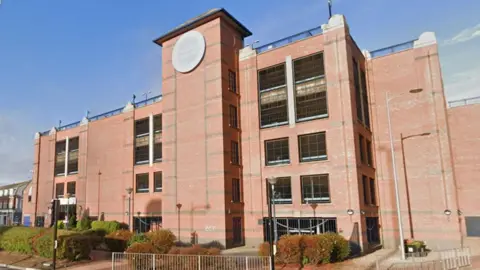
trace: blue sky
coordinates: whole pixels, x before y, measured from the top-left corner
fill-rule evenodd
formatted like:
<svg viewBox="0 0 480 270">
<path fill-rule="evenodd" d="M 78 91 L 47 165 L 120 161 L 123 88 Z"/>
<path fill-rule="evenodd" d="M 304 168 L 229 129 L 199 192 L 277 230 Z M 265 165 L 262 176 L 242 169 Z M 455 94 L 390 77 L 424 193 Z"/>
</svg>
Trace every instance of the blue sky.
<svg viewBox="0 0 480 270">
<path fill-rule="evenodd" d="M 214 7 L 224 7 L 255 34 L 245 42 L 257 40 L 262 44 L 326 23 L 328 14 L 326 0 L 263 0 L 221 1 L 99 0 L 1 0 L 0 13 L 0 184 L 23 180 L 29 177 L 33 158 L 33 136 L 35 132 L 49 129 L 61 120 L 66 123 L 80 120 L 88 109 L 94 115 L 125 105 L 134 93 L 139 96 L 146 90 L 158 95 L 161 90 L 161 49 L 151 41 L 186 20 Z M 334 0 L 334 13 L 345 14 L 352 34 L 360 48 L 372 50 L 417 38 L 424 31 L 436 31 L 440 48 L 447 98 L 451 100 L 480 95 L 480 1 L 470 0 L 445 1 L 441 0 Z"/>
</svg>

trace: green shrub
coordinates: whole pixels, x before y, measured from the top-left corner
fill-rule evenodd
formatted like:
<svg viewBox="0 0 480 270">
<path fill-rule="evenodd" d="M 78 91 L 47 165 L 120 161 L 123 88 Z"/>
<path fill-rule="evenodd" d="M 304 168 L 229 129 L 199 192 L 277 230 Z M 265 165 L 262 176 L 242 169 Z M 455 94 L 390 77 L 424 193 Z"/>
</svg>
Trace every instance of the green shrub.
<svg viewBox="0 0 480 270">
<path fill-rule="evenodd" d="M 48 229 L 47 231 L 34 241 L 33 246 L 37 254 L 42 257 L 49 258 L 53 258 L 53 229 Z M 57 257 L 60 259 L 64 259 L 65 247 L 64 242 L 67 236 L 71 235 L 75 235 L 75 232 L 68 231 L 64 230 L 58 230 L 57 235 Z"/>
<path fill-rule="evenodd" d="M 277 251 L 275 255 L 275 259 L 277 263 L 284 264 L 292 264 L 301 263 L 302 254 L 301 245 L 300 245 L 302 237 L 301 235 L 284 235 L 277 241 Z"/>
<path fill-rule="evenodd" d="M 336 233 L 324 233 L 325 237 L 331 242 L 333 247 L 330 259 L 331 262 L 337 262 L 345 260 L 349 255 L 350 253 L 350 246 L 348 240 L 347 240 L 342 236 Z"/>
<path fill-rule="evenodd" d="M 44 228 L 26 227 L 1 227 L 0 232 L 0 249 L 11 252 L 17 252 L 25 254 L 33 254 L 32 246 L 31 244 L 33 239 L 38 235 L 42 233 L 45 229 Z"/>
<path fill-rule="evenodd" d="M 65 225 L 63 221 L 64 220 L 58 220 L 57 223 L 57 229 L 65 229 Z"/>
<path fill-rule="evenodd" d="M 89 256 L 92 249 L 92 237 L 86 235 L 76 234 L 74 235 L 66 236 L 63 242 L 64 246 L 64 251 L 63 258 L 67 259 L 71 261 L 75 261 L 83 259 L 89 259 Z"/>
<path fill-rule="evenodd" d="M 149 241 L 145 234 L 141 233 L 137 234 L 135 234 L 130 238 L 128 242 L 128 246 L 131 246 L 136 243 L 145 243 Z"/>
<path fill-rule="evenodd" d="M 118 230 L 116 231 L 111 233 L 104 237 L 105 241 L 105 242 L 110 251 L 115 252 L 121 252 L 125 251 L 128 245 L 128 242 L 133 235 L 133 233 L 127 230 Z"/>
<path fill-rule="evenodd" d="M 329 263 L 331 255 L 333 248 L 333 243 L 324 235 L 303 235 L 301 243 L 301 247 L 303 251 L 303 257 L 302 264 L 308 264 L 315 265 L 323 263 Z"/>
<path fill-rule="evenodd" d="M 76 228 L 77 224 L 77 219 L 76 215 L 73 215 L 69 217 L 68 228 L 71 229 Z"/>
<path fill-rule="evenodd" d="M 176 238 L 174 234 L 169 230 L 162 229 L 160 230 L 152 231 L 147 233 L 146 236 L 148 239 L 156 249 L 158 254 L 167 254 L 172 247 L 174 246 Z"/>
<path fill-rule="evenodd" d="M 84 213 L 83 212 L 82 217 L 79 222 L 78 221 L 76 225 L 77 229 L 78 229 L 82 231 L 87 230 L 91 228 L 91 221 L 86 212 L 85 210 Z"/>
<path fill-rule="evenodd" d="M 89 230 L 82 231 L 80 232 L 81 234 L 89 237 L 90 239 L 91 245 L 94 250 L 98 245 L 99 245 L 104 242 L 105 232 L 102 230 L 97 230 L 99 231 L 89 229 Z"/>
<path fill-rule="evenodd" d="M 116 221 L 93 221 L 91 224 L 91 228 L 95 230 L 103 230 L 107 233 L 105 234 L 109 234 L 116 231 L 120 229 L 120 223 L 119 223 Z"/>
</svg>

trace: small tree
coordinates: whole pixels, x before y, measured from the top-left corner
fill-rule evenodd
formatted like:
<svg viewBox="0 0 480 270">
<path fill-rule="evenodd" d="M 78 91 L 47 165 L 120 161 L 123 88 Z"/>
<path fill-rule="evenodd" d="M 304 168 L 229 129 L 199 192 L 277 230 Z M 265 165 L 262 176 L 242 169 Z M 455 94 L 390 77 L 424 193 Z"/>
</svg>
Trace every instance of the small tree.
<svg viewBox="0 0 480 270">
<path fill-rule="evenodd" d="M 91 221 L 86 210 L 82 214 L 82 216 L 80 222 L 77 223 L 77 229 L 82 230 L 87 230 L 91 228 Z"/>
</svg>

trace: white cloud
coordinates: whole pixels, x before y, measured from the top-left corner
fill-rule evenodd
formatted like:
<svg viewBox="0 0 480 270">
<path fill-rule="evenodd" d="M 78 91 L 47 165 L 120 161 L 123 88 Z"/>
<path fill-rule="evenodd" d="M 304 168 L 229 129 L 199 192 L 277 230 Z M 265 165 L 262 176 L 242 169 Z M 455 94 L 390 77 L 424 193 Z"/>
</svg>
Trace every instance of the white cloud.
<svg viewBox="0 0 480 270">
<path fill-rule="evenodd" d="M 467 98 L 480 96 L 480 65 L 478 67 L 466 70 L 461 71 L 454 73 L 447 77 L 446 76 L 445 89 L 449 101 L 462 99 Z"/>
<path fill-rule="evenodd" d="M 458 34 L 451 38 L 447 40 L 444 41 L 445 45 L 452 45 L 468 41 L 478 37 L 480 37 L 480 24 L 476 24 L 478 25 L 468 28 L 464 29 L 458 33 Z"/>
</svg>

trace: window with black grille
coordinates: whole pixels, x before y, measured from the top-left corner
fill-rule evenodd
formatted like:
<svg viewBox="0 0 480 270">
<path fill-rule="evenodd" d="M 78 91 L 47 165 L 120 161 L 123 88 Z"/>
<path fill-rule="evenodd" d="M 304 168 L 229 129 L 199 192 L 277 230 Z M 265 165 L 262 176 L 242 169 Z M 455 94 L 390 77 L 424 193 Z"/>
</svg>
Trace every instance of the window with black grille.
<svg viewBox="0 0 480 270">
<path fill-rule="evenodd" d="M 161 192 L 163 188 L 162 177 L 162 172 L 154 172 L 154 192 Z"/>
<path fill-rule="evenodd" d="M 75 137 L 77 138 L 73 138 L 69 139 L 68 150 L 69 151 L 68 158 L 68 165 L 67 170 L 68 174 L 74 174 L 78 173 L 78 167 L 79 141 L 79 137 Z"/>
<path fill-rule="evenodd" d="M 326 141 L 326 137 L 325 132 L 316 133 L 301 135 L 299 137 L 299 148 L 300 162 L 306 162 L 313 161 L 326 160 L 327 158 Z"/>
<path fill-rule="evenodd" d="M 260 127 L 268 127 L 280 125 L 288 123 L 287 86 L 286 88 L 285 64 L 282 64 L 259 71 L 259 85 L 260 93 L 259 97 L 260 101 Z"/>
<path fill-rule="evenodd" d="M 277 204 L 291 204 L 292 202 L 291 181 L 291 177 L 278 177 L 274 187 L 273 201 Z M 270 185 L 267 180 L 267 186 L 266 188 L 271 190 L 271 185 Z M 271 193 L 267 193 L 267 200 L 268 198 L 268 194 L 272 194 Z"/>
<path fill-rule="evenodd" d="M 372 205 L 376 205 L 377 204 L 376 199 L 376 189 L 375 180 L 372 178 L 370 178 L 370 183 L 369 187 L 370 191 L 370 202 Z"/>
<path fill-rule="evenodd" d="M 372 149 L 372 145 L 371 141 L 367 140 L 366 143 L 367 159 L 367 164 L 372 167 L 373 167 L 373 162 Z"/>
<path fill-rule="evenodd" d="M 233 106 L 234 105 L 229 105 L 229 121 L 230 127 L 237 128 L 238 128 L 238 120 L 237 111 L 237 107 Z"/>
<path fill-rule="evenodd" d="M 233 178 L 232 181 L 232 202 L 238 203 L 239 202 L 240 202 L 241 191 L 240 184 L 240 180 L 236 178 Z"/>
<path fill-rule="evenodd" d="M 369 204 L 369 195 L 368 182 L 368 178 L 366 176 L 362 175 L 362 182 L 363 190 L 364 204 L 367 205 Z"/>
<path fill-rule="evenodd" d="M 234 141 L 231 141 L 231 162 L 232 164 L 239 165 L 239 147 L 238 142 Z"/>
<path fill-rule="evenodd" d="M 235 93 L 237 93 L 237 88 L 236 77 L 236 73 L 230 70 L 229 71 L 229 90 Z"/>
<path fill-rule="evenodd" d="M 302 203 L 306 204 L 315 203 L 328 203 L 331 201 L 329 189 L 329 178 L 328 174 L 322 174 L 318 175 L 301 176 L 302 202 Z"/>
<path fill-rule="evenodd" d="M 305 121 L 318 118 L 326 117 L 328 116 L 327 95 L 327 91 L 324 66 L 323 53 L 320 53 L 296 60 L 293 62 L 294 69 L 295 91 L 296 115 L 296 121 Z"/>
<path fill-rule="evenodd" d="M 76 182 L 68 182 L 67 185 L 67 195 L 68 193 L 70 197 L 75 197 L 76 195 Z"/>
<path fill-rule="evenodd" d="M 269 166 L 283 164 L 288 164 L 290 163 L 289 152 L 289 145 L 288 138 L 280 138 L 282 139 L 277 139 L 273 140 L 265 141 L 266 165 Z"/>
<path fill-rule="evenodd" d="M 361 135 L 359 135 L 359 148 L 360 156 L 360 160 L 362 164 L 366 163 L 365 156 L 365 149 L 364 145 L 365 141 L 364 137 Z"/>
<path fill-rule="evenodd" d="M 55 186 L 55 194 L 56 198 L 63 198 L 64 196 L 64 183 L 57 183 Z"/>
<path fill-rule="evenodd" d="M 145 174 L 137 174 L 136 177 L 136 193 L 148 193 L 149 191 L 149 174 L 147 173 L 143 173 Z"/>
<path fill-rule="evenodd" d="M 66 150 L 66 140 L 62 141 L 56 142 L 55 151 L 55 166 L 54 171 L 55 175 L 63 175 L 65 174 Z"/>
</svg>

